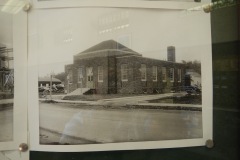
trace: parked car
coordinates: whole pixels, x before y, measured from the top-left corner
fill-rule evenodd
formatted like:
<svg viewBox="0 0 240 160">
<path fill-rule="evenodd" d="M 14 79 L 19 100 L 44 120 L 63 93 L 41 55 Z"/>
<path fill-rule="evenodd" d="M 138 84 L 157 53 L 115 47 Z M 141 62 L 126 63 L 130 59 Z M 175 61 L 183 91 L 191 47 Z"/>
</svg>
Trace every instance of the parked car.
<svg viewBox="0 0 240 160">
<path fill-rule="evenodd" d="M 51 89 L 50 90 L 50 86 L 47 87 L 43 86 L 38 88 L 39 93 L 43 93 L 43 92 L 47 93 L 51 91 L 54 93 L 63 93 L 64 91 L 64 85 L 63 84 L 59 84 L 57 85 L 53 85 Z"/>
<path fill-rule="evenodd" d="M 197 86 L 185 86 L 185 91 L 189 94 L 195 94 L 196 95 L 197 94 L 201 94 L 201 89 Z"/>
</svg>

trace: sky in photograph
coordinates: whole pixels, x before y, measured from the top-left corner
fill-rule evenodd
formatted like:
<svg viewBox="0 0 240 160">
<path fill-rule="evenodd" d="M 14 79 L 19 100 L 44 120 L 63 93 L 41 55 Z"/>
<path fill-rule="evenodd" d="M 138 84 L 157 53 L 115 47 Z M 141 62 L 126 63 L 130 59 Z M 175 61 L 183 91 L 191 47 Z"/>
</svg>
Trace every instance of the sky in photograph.
<svg viewBox="0 0 240 160">
<path fill-rule="evenodd" d="M 176 61 L 181 62 L 182 60 L 189 61 L 197 60 L 201 61 L 205 54 L 209 54 L 209 46 L 211 46 L 211 38 L 209 14 L 199 11 L 189 12 L 185 12 L 178 10 L 142 9 L 127 9 L 99 8 L 72 8 L 70 9 L 61 9 L 43 10 L 35 11 L 35 15 L 37 15 L 34 20 L 30 18 L 30 25 L 36 26 L 37 40 L 34 46 L 38 53 L 39 73 L 40 78 L 52 72 L 56 74 L 64 71 L 64 65 L 73 63 L 73 56 L 105 40 L 113 39 L 123 44 L 146 57 L 157 59 L 166 60 L 167 58 L 167 46 L 175 46 L 176 50 Z"/>
<path fill-rule="evenodd" d="M 0 24 L 1 22 L 0 27 L 0 44 L 1 44 L 7 47 L 11 48 L 12 47 L 12 43 L 13 39 L 12 41 L 13 36 L 12 29 L 12 15 L 7 13 L 5 13 L 1 11 L 0 12 Z M 1 5 L 0 7 L 0 11 L 2 9 Z"/>
</svg>

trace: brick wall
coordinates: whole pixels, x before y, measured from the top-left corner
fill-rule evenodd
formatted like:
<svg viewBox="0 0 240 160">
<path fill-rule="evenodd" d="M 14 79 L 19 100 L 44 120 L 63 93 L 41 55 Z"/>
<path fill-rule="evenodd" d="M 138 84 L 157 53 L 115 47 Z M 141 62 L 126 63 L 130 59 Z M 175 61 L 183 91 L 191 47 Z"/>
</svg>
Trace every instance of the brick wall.
<svg viewBox="0 0 240 160">
<path fill-rule="evenodd" d="M 116 73 L 117 75 L 116 64 L 116 57 L 114 56 L 110 56 L 112 57 L 108 57 L 108 71 L 107 69 L 108 73 L 108 93 L 111 94 L 117 93 L 117 86 L 116 81 L 117 83 L 117 78 Z"/>
<path fill-rule="evenodd" d="M 65 71 L 68 73 L 69 70 L 72 70 L 73 75 L 73 79 L 72 84 L 64 84 L 69 87 L 69 93 L 80 87 L 87 88 L 87 78 L 86 67 L 93 67 L 93 88 L 95 88 L 97 94 L 108 94 L 119 93 L 123 94 L 146 93 L 153 93 L 170 92 L 171 89 L 177 87 L 182 86 L 183 80 L 180 82 L 178 82 L 178 69 L 182 69 L 182 78 L 184 78 L 185 70 L 183 64 L 179 63 L 170 62 L 154 59 L 147 58 L 139 56 L 128 56 L 116 57 L 117 54 L 111 52 L 120 52 L 118 51 L 104 51 L 108 53 L 100 54 L 105 56 L 85 58 L 76 58 L 73 65 L 69 65 L 65 67 Z M 121 65 L 126 63 L 128 67 L 127 74 L 127 81 L 121 81 Z M 146 80 L 144 81 L 141 80 L 141 64 L 146 64 Z M 103 82 L 98 82 L 98 66 L 103 66 Z M 78 70 L 81 66 L 83 72 L 83 76 L 82 85 L 78 80 Z M 165 83 L 162 79 L 162 67 L 166 67 L 167 79 Z M 170 68 L 174 68 L 174 82 L 170 82 L 169 78 Z M 153 79 L 153 66 L 157 66 L 157 79 L 155 82 Z"/>
<path fill-rule="evenodd" d="M 87 83 L 87 75 L 86 71 L 87 67 L 93 67 L 93 87 L 96 91 L 96 93 L 103 94 L 107 94 L 108 92 L 108 69 L 109 71 L 108 62 L 108 57 L 94 57 L 92 58 L 87 58 L 74 60 L 74 64 L 73 65 L 69 65 L 65 67 L 65 72 L 68 72 L 68 70 L 72 70 L 73 72 L 73 83 L 71 84 L 69 84 L 69 92 L 71 92 L 77 89 L 78 88 L 88 88 Z M 103 68 L 103 82 L 99 82 L 98 79 L 98 66 L 102 66 Z M 82 74 L 83 76 L 82 81 L 82 85 L 80 82 L 78 78 L 79 74 L 78 68 L 82 68 Z"/>
<path fill-rule="evenodd" d="M 129 93 L 151 93 L 168 92 L 173 88 L 175 87 L 182 86 L 182 81 L 178 83 L 177 76 L 177 69 L 181 69 L 182 71 L 182 76 L 180 77 L 185 77 L 183 76 L 185 72 L 183 64 L 164 61 L 153 59 L 141 57 L 133 56 L 128 56 L 120 58 L 117 58 L 117 92 L 122 94 Z M 121 65 L 123 64 L 127 64 L 128 68 L 128 81 L 122 81 L 121 78 Z M 145 64 L 146 66 L 146 81 L 142 81 L 141 78 L 141 64 Z M 167 71 L 167 81 L 163 83 L 162 76 L 162 67 L 166 67 Z M 169 80 L 169 76 L 170 68 L 174 68 L 174 82 L 170 82 Z M 157 81 L 153 81 L 153 66 L 157 66 Z"/>
<path fill-rule="evenodd" d="M 85 59 L 81 59 L 74 62 L 74 64 L 76 68 L 80 68 L 80 66 L 83 70 L 83 88 L 88 88 L 87 83 L 87 77 L 86 68 L 89 67 L 93 67 L 93 88 L 96 89 L 96 93 L 103 94 L 107 94 L 108 92 L 108 57 L 95 57 L 93 58 Z M 103 81 L 101 82 L 98 81 L 98 66 L 102 66 L 103 68 Z M 75 73 L 75 75 L 77 75 L 75 78 L 75 84 L 77 80 L 78 79 L 78 73 Z"/>
</svg>

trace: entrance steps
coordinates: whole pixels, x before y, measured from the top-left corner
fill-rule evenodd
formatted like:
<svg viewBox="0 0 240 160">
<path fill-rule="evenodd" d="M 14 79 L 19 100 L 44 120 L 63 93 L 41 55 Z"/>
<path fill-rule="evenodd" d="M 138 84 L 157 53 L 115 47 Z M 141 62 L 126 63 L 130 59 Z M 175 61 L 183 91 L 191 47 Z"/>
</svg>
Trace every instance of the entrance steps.
<svg viewBox="0 0 240 160">
<path fill-rule="evenodd" d="M 92 89 L 88 88 L 77 88 L 77 89 L 66 95 L 69 95 L 67 96 L 72 95 L 81 95 L 86 94 Z"/>
</svg>

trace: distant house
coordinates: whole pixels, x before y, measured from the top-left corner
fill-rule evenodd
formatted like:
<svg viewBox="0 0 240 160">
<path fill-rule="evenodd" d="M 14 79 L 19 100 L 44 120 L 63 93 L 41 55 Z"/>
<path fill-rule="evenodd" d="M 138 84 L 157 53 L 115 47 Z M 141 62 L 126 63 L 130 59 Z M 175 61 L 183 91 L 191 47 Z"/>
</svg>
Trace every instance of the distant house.
<svg viewBox="0 0 240 160">
<path fill-rule="evenodd" d="M 186 75 L 190 75 L 190 80 L 191 78 L 190 85 L 198 85 L 196 86 L 201 87 L 202 83 L 201 85 L 201 75 L 192 69 L 187 69 L 186 71 Z"/>
<path fill-rule="evenodd" d="M 50 77 L 45 77 L 43 78 L 39 78 L 38 81 L 38 87 L 49 87 L 50 85 L 50 81 L 51 81 Z M 53 84 L 57 85 L 62 83 L 59 79 L 53 78 L 52 79 L 52 85 L 55 85 Z"/>
<path fill-rule="evenodd" d="M 175 62 L 175 57 L 170 58 L 173 61 L 166 61 L 144 57 L 140 54 L 132 50 L 113 40 L 107 40 L 109 41 L 104 41 L 74 56 L 74 63 L 69 65 L 65 65 L 65 71 L 68 76 L 65 82 L 65 86 L 67 86 L 67 90 L 71 92 L 79 88 L 88 88 L 93 89 L 95 93 L 100 94 L 112 94 L 119 93 L 123 94 L 146 93 L 157 93 L 170 91 L 171 88 L 178 87 L 183 85 L 183 80 L 185 72 L 185 68 L 183 64 Z M 173 55 L 171 56 L 175 56 L 175 49 Z"/>
</svg>

